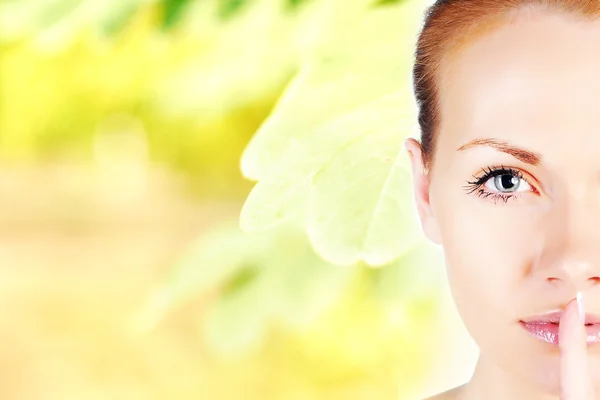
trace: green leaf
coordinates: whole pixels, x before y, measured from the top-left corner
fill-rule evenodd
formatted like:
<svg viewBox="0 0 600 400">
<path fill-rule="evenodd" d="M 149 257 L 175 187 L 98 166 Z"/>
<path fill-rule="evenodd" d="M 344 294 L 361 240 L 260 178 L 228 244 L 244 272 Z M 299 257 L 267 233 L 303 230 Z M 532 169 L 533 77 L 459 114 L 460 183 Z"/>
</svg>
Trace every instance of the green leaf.
<svg viewBox="0 0 600 400">
<path fill-rule="evenodd" d="M 360 13 L 350 13 L 347 18 L 334 20 L 320 44 L 314 48 L 297 77 L 283 96 L 272 114 L 261 127 L 244 152 L 241 162 L 242 171 L 246 177 L 258 180 L 241 211 L 240 224 L 244 231 L 260 231 L 272 228 L 292 217 L 303 216 L 312 245 L 321 256 L 331 263 L 345 265 L 354 264 L 362 260 L 371 265 L 380 265 L 390 262 L 411 248 L 419 239 L 420 231 L 411 195 L 411 176 L 402 141 L 417 132 L 416 111 L 411 89 L 412 51 L 425 3 L 416 1 L 382 8 L 364 7 Z"/>
<path fill-rule="evenodd" d="M 353 264 L 363 260 L 370 265 L 380 265 L 390 262 L 412 248 L 421 239 L 419 222 L 415 214 L 411 193 L 412 181 L 402 143 L 404 137 L 398 133 L 398 128 L 394 123 L 390 123 L 373 132 L 361 136 L 340 151 L 332 161 L 316 176 L 307 211 L 307 231 L 315 250 L 330 262 L 344 265 Z"/>
<path fill-rule="evenodd" d="M 281 180 L 272 182 L 267 182 L 261 181 L 254 187 L 246 201 L 241 212 L 240 223 L 241 228 L 245 231 L 252 232 L 258 232 L 267 230 L 275 227 L 295 216 L 303 209 L 306 203 L 308 193 L 314 173 L 310 173 L 296 181 Z"/>
<path fill-rule="evenodd" d="M 397 125 L 396 134 L 400 138 L 403 116 L 406 121 L 411 113 L 404 94 L 394 93 L 362 106 L 354 111 L 329 120 L 324 124 L 303 137 L 293 141 L 289 148 L 284 150 L 278 164 L 268 170 L 266 174 L 253 189 L 241 210 L 240 225 L 244 231 L 262 231 L 272 228 L 303 211 L 307 197 L 313 186 L 312 179 L 325 165 L 337 157 L 339 151 L 358 138 L 369 136 L 379 128 L 393 125 Z"/>
<path fill-rule="evenodd" d="M 378 106 L 379 102 L 369 105 L 385 96 L 398 91 L 400 75 L 395 77 L 395 68 L 379 68 L 359 73 L 349 70 L 345 59 L 324 59 L 306 64 L 280 100 L 274 111 L 262 125 L 249 143 L 242 156 L 241 163 L 242 172 L 248 179 L 261 180 L 279 172 L 278 167 L 286 162 L 286 158 L 298 151 L 304 151 L 303 155 L 311 150 L 316 150 L 322 153 L 327 149 L 321 150 L 322 141 L 344 140 L 347 128 L 354 131 L 366 130 L 378 121 L 366 119 L 378 115 L 373 108 Z M 398 112 L 398 109 L 386 108 L 382 111 Z M 335 134 L 335 138 L 328 137 Z"/>
<path fill-rule="evenodd" d="M 246 148 L 241 160 L 241 170 L 246 177 L 255 180 L 263 179 L 280 161 L 289 150 L 306 135 L 310 135 L 332 120 L 356 111 L 362 106 L 379 98 L 398 91 L 411 92 L 411 59 L 415 34 L 419 26 L 417 17 L 423 11 L 418 0 L 402 6 L 391 7 L 381 10 L 355 7 L 342 13 L 334 6 L 323 19 L 324 26 L 314 26 L 316 17 L 307 20 L 306 25 L 310 24 L 310 31 L 316 31 L 320 33 L 305 59 L 297 77 L 291 82 L 272 113 L 259 129 Z M 300 35 L 306 32 L 299 28 Z"/>
</svg>

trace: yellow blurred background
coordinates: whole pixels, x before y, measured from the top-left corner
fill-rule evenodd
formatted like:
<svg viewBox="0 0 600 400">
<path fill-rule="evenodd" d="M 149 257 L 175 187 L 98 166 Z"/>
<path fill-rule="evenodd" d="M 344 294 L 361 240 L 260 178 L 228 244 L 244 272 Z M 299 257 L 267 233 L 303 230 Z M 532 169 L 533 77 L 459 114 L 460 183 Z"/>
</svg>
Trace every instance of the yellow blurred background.
<svg viewBox="0 0 600 400">
<path fill-rule="evenodd" d="M 272 308 L 296 281 L 293 269 L 245 290 L 260 271 L 236 266 L 269 252 L 268 265 L 283 265 L 296 255 L 319 264 L 300 232 L 292 230 L 257 243 L 235 231 L 240 210 L 253 184 L 240 175 L 240 155 L 300 66 L 304 53 L 320 41 L 316 20 L 327 23 L 326 12 L 345 13 L 345 2 L 321 0 L 5 0 L 0 5 L 0 309 L 0 398 L 57 400 L 130 399 L 411 399 L 465 378 L 474 352 L 453 311 L 442 278 L 407 296 L 396 283 L 407 279 L 402 269 L 374 269 L 361 264 L 343 271 L 326 267 L 336 295 L 320 297 L 309 278 L 298 301 L 277 314 Z M 306 292 L 313 301 L 305 323 L 282 323 L 287 313 L 300 318 L 293 307 L 306 305 Z M 437 248 L 428 248 L 439 270 L 443 274 L 442 258 Z M 276 243 L 295 253 L 270 251 L 266 243 Z M 447 368 L 459 358 L 464 361 L 464 368 Z M 210 280 L 201 268 L 212 265 Z"/>
</svg>

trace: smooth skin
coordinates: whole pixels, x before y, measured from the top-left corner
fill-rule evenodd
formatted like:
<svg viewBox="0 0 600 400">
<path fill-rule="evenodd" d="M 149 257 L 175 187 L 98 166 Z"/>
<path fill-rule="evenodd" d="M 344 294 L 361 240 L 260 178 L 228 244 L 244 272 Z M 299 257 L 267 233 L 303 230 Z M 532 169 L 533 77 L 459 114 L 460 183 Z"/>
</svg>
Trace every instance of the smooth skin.
<svg viewBox="0 0 600 400">
<path fill-rule="evenodd" d="M 520 10 L 508 24 L 473 40 L 457 54 L 449 54 L 444 63 L 439 83 L 441 122 L 434 163 L 430 170 L 423 169 L 420 143 L 414 139 L 407 139 L 405 146 L 412 163 L 415 201 L 425 236 L 443 248 L 451 292 L 464 324 L 480 349 L 480 356 L 469 383 L 438 396 L 433 399 L 488 400 L 589 400 L 600 397 L 600 343 L 586 346 L 573 299 L 582 292 L 587 313 L 600 314 L 600 21 L 584 21 L 573 15 L 536 9 Z M 559 333 L 560 347 L 537 340 L 521 327 L 519 320 L 557 310 L 564 310 Z M 493 177 L 475 189 L 469 183 L 485 175 L 485 168 L 503 166 L 518 171 L 522 176 L 513 176 L 511 197 L 503 199 L 494 196 L 507 194 Z"/>
</svg>

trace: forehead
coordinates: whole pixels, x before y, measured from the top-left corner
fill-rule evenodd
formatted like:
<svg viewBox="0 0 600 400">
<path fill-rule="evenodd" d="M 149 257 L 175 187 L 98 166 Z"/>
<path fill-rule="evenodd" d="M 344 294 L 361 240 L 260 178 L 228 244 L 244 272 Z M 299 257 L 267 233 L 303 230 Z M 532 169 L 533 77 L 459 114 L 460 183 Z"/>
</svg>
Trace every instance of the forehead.
<svg viewBox="0 0 600 400">
<path fill-rule="evenodd" d="M 440 141 L 456 147 L 474 138 L 496 137 L 540 151 L 549 159 L 575 151 L 581 156 L 581 142 L 596 158 L 600 151 L 600 21 L 586 21 L 576 16 L 539 10 L 522 12 L 496 29 L 472 40 L 467 46 L 461 46 L 459 53 L 449 54 L 443 61 L 439 78 L 439 93 L 441 120 Z"/>
</svg>

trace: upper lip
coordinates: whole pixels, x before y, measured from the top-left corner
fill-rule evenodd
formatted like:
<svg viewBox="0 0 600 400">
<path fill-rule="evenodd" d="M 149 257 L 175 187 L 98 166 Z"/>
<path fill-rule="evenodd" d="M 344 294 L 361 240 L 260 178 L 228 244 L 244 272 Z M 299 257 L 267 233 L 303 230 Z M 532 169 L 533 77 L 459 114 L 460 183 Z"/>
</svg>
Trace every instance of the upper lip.
<svg viewBox="0 0 600 400">
<path fill-rule="evenodd" d="M 563 313 L 562 310 L 558 312 L 552 312 L 541 315 L 534 316 L 526 318 L 521 320 L 521 322 L 532 324 L 554 323 L 558 324 Z M 600 324 L 600 315 L 586 313 L 585 322 L 586 325 Z"/>
</svg>

